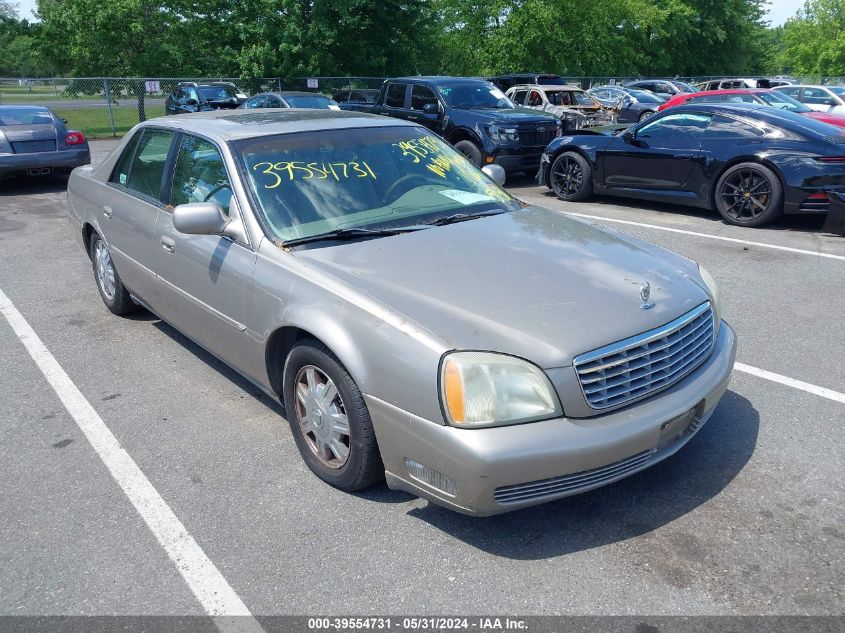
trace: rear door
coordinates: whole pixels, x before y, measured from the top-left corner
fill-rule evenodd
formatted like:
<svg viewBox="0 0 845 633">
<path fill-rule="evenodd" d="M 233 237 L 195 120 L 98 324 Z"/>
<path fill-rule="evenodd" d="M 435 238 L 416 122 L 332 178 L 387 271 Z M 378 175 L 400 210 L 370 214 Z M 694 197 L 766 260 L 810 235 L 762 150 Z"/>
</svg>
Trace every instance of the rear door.
<svg viewBox="0 0 845 633">
<path fill-rule="evenodd" d="M 409 84 L 397 82 L 390 82 L 384 89 L 384 100 L 382 104 L 382 111 L 379 113 L 398 118 L 407 119 L 409 112 L 408 96 L 409 88 Z"/>
<path fill-rule="evenodd" d="M 125 148 L 102 195 L 103 205 L 97 212 L 100 232 L 107 244 L 116 268 L 125 286 L 138 296 L 155 308 L 157 297 L 155 279 L 155 264 L 158 257 L 158 250 L 154 241 L 156 220 L 159 212 L 163 207 L 162 196 L 162 186 L 175 132 L 151 127 L 147 127 L 137 131 Z"/>
<path fill-rule="evenodd" d="M 675 113 L 651 119 L 637 127 L 634 139 L 627 140 L 621 136 L 616 137 L 608 146 L 603 155 L 603 181 L 605 186 L 613 188 L 678 191 L 683 189 L 693 170 L 700 160 L 701 138 L 710 121 L 710 115 L 689 112 Z"/>
</svg>

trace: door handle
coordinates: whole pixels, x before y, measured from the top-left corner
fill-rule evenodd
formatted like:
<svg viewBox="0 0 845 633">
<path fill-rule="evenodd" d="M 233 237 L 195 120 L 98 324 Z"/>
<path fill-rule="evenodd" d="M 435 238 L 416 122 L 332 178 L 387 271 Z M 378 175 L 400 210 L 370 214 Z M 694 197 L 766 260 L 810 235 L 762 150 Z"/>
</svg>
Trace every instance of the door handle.
<svg viewBox="0 0 845 633">
<path fill-rule="evenodd" d="M 113 211 L 111 207 L 107 206 L 103 207 L 103 214 L 105 219 L 111 219 L 113 215 Z"/>
<path fill-rule="evenodd" d="M 697 154 L 676 154 L 672 157 L 679 160 L 690 160 L 695 158 Z"/>
<path fill-rule="evenodd" d="M 176 244 L 173 239 L 163 235 L 160 239 L 161 246 L 164 251 L 171 253 L 175 253 Z"/>
</svg>

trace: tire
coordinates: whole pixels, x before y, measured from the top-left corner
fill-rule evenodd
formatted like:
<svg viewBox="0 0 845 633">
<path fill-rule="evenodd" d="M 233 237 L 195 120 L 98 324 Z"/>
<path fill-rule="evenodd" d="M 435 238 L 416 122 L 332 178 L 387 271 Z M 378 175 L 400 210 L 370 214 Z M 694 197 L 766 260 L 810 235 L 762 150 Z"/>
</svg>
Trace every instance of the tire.
<svg viewBox="0 0 845 633">
<path fill-rule="evenodd" d="M 638 121 L 641 122 L 649 118 L 655 114 L 655 112 L 653 111 L 646 110 L 639 115 Z"/>
<path fill-rule="evenodd" d="M 304 339 L 292 350 L 285 364 L 283 382 L 283 392 L 286 414 L 299 451 L 310 470 L 328 484 L 348 492 L 362 490 L 384 479 L 384 470 L 371 419 L 361 392 L 346 370 L 325 346 L 313 339 Z"/>
<path fill-rule="evenodd" d="M 783 190 L 777 175 L 766 166 L 756 163 L 741 163 L 728 168 L 718 180 L 715 190 L 715 205 L 720 214 L 727 223 L 740 226 L 757 227 L 769 223 L 782 214 L 783 208 Z"/>
<path fill-rule="evenodd" d="M 126 315 L 136 311 L 140 308 L 132 299 L 128 290 L 123 284 L 111 259 L 107 246 L 97 233 L 92 233 L 89 250 L 96 286 L 105 305 L 115 315 Z"/>
<path fill-rule="evenodd" d="M 592 169 L 587 160 L 579 153 L 570 151 L 562 153 L 556 157 L 552 164 L 549 174 L 550 187 L 559 199 L 567 201 L 579 201 L 588 198 L 592 193 L 593 188 L 592 175 Z"/>
<path fill-rule="evenodd" d="M 480 168 L 482 165 L 482 153 L 476 144 L 468 140 L 463 140 L 456 143 L 454 147 L 474 164 Z"/>
</svg>

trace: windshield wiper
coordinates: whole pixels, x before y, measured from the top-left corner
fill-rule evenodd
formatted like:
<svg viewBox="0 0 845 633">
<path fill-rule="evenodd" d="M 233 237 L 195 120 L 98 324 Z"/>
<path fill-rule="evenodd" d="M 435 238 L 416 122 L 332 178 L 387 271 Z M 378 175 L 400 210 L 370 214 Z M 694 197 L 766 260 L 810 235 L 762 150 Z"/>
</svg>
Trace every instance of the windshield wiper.
<svg viewBox="0 0 845 633">
<path fill-rule="evenodd" d="M 433 226 L 441 226 L 469 220 L 505 213 L 505 211 L 499 210 L 491 211 L 476 213 L 458 213 L 441 217 L 425 223 L 428 225 Z"/>
<path fill-rule="evenodd" d="M 376 229 L 356 228 L 348 228 L 338 229 L 309 236 L 289 239 L 282 242 L 282 246 L 286 247 L 320 241 L 339 240 L 350 240 L 360 238 L 390 236 L 423 229 L 428 228 L 428 226 L 413 225 L 401 227 Z"/>
</svg>

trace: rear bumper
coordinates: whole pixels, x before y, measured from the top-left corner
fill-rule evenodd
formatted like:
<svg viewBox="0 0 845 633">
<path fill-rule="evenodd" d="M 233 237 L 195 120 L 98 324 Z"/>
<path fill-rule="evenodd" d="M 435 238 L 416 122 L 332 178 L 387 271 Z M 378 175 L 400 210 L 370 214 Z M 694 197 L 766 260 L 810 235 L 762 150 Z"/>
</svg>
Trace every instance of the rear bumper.
<svg viewBox="0 0 845 633">
<path fill-rule="evenodd" d="M 26 173 L 31 169 L 64 169 L 68 170 L 91 163 L 90 149 L 86 146 L 83 148 L 38 153 L 18 154 L 6 154 L 0 155 L 0 177 L 22 172 Z"/>
<path fill-rule="evenodd" d="M 722 323 L 716 346 L 710 358 L 698 369 L 672 388 L 647 400 L 607 414 L 588 419 L 560 418 L 533 423 L 482 429 L 461 429 L 424 420 L 381 400 L 366 395 L 386 471 L 387 484 L 392 488 L 402 489 L 462 513 L 480 516 L 496 514 L 546 502 L 600 487 L 644 469 L 677 452 L 707 421 L 727 388 L 735 360 L 736 348 L 735 334 L 727 324 Z M 439 473 L 429 480 L 440 481 L 440 473 L 453 483 L 435 487 L 419 478 L 419 470 L 412 475 L 408 459 Z"/>
</svg>

